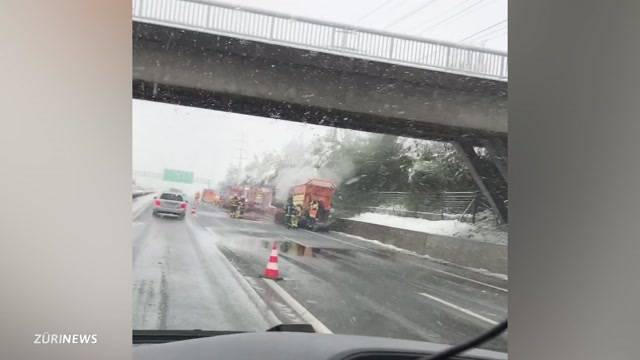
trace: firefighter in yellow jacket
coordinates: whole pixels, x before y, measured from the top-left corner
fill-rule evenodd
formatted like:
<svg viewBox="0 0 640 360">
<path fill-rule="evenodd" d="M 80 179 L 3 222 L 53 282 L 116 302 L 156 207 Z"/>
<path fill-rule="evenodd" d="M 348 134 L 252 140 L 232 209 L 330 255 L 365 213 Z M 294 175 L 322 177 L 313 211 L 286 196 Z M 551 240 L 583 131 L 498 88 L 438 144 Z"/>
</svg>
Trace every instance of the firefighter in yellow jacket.
<svg viewBox="0 0 640 360">
<path fill-rule="evenodd" d="M 318 218 L 319 212 L 319 203 L 316 199 L 310 204 L 309 211 L 309 217 L 311 221 L 312 225 L 316 223 Z"/>
<path fill-rule="evenodd" d="M 289 229 L 290 228 L 298 228 L 299 224 L 299 220 L 302 213 L 302 209 L 300 205 L 297 205 L 293 211 L 293 212 L 290 217 Z"/>
<path fill-rule="evenodd" d="M 238 196 L 234 195 L 230 200 L 229 202 L 230 208 L 230 214 L 232 218 L 238 218 L 239 216 L 240 199 L 239 200 Z"/>
</svg>

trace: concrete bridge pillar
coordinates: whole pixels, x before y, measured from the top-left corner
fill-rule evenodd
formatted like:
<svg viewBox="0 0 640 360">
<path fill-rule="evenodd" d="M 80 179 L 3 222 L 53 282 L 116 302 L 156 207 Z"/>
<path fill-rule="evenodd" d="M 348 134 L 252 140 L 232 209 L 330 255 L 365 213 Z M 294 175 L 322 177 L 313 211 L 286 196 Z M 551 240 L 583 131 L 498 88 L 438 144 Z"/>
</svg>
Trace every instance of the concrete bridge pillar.
<svg viewBox="0 0 640 360">
<path fill-rule="evenodd" d="M 502 161 L 504 165 L 503 172 L 498 165 L 501 161 L 492 161 L 492 163 L 482 162 L 475 150 L 473 143 L 465 140 L 457 140 L 452 143 L 462 156 L 476 184 L 488 202 L 501 223 L 508 223 L 508 209 L 507 205 L 508 195 L 508 187 L 505 175 L 506 175 L 506 162 Z M 491 150 L 488 149 L 489 153 L 493 160 L 492 151 L 497 151 L 495 147 Z M 506 160 L 506 156 L 501 159 Z"/>
</svg>

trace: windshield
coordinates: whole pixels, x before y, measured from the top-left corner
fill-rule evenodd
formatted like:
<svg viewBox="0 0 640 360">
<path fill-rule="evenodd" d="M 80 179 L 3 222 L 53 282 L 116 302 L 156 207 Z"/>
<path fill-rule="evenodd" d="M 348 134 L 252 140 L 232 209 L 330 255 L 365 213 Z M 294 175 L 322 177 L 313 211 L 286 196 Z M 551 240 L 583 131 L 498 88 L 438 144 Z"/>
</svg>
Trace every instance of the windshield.
<svg viewBox="0 0 640 360">
<path fill-rule="evenodd" d="M 160 199 L 164 200 L 179 201 L 183 201 L 183 200 L 182 196 L 175 194 L 167 193 L 163 193 L 160 197 Z"/>
<path fill-rule="evenodd" d="M 228 8 L 199 4 L 188 11 L 212 14 L 209 20 L 181 28 L 165 19 L 148 20 L 165 12 L 134 10 L 133 125 L 133 270 L 133 329 L 262 331 L 279 324 L 308 323 L 318 332 L 377 336 L 453 344 L 475 337 L 507 317 L 508 280 L 506 275 L 508 239 L 506 73 L 493 53 L 467 48 L 468 57 L 451 57 L 447 63 L 438 63 L 435 45 L 396 36 L 392 43 L 386 34 L 345 30 L 331 22 L 315 32 L 314 21 L 298 28 L 294 19 L 280 25 L 278 14 L 234 7 Z M 224 15 L 242 22 L 258 15 L 273 22 L 261 20 L 252 28 L 224 23 Z M 483 345 L 492 350 L 506 351 L 507 335 Z M 221 26 L 238 26 L 234 31 L 219 31 Z M 304 38 L 285 38 L 308 30 Z M 189 201 L 182 204 L 163 203 L 159 200 Z M 377 6 L 366 3 L 369 12 Z"/>
</svg>

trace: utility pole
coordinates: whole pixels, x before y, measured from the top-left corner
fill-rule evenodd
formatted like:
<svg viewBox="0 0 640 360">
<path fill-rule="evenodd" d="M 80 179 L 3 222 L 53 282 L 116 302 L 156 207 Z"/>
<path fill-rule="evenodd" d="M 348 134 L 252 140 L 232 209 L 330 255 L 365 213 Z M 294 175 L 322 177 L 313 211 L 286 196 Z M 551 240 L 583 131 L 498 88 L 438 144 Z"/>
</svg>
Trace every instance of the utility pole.
<svg viewBox="0 0 640 360">
<path fill-rule="evenodd" d="M 237 154 L 236 159 L 237 164 L 239 172 L 239 178 L 241 178 L 243 174 L 244 169 L 243 168 L 244 163 L 246 143 L 246 135 L 243 131 L 235 141 L 236 145 L 235 149 Z"/>
</svg>

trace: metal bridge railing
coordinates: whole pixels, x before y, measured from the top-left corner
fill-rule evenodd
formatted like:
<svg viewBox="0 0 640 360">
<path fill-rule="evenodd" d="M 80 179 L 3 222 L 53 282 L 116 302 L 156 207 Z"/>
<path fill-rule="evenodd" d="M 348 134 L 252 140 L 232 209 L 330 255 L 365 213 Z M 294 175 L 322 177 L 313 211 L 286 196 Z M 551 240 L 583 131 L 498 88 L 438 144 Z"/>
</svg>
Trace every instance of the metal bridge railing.
<svg viewBox="0 0 640 360">
<path fill-rule="evenodd" d="M 194 29 L 290 46 L 370 59 L 479 77 L 496 79 L 506 81 L 508 74 L 506 53 L 401 35 L 296 17 L 244 7 L 239 7 L 214 1 L 190 0 L 133 0 L 133 19 L 139 21 L 149 21 L 187 27 Z"/>
</svg>

